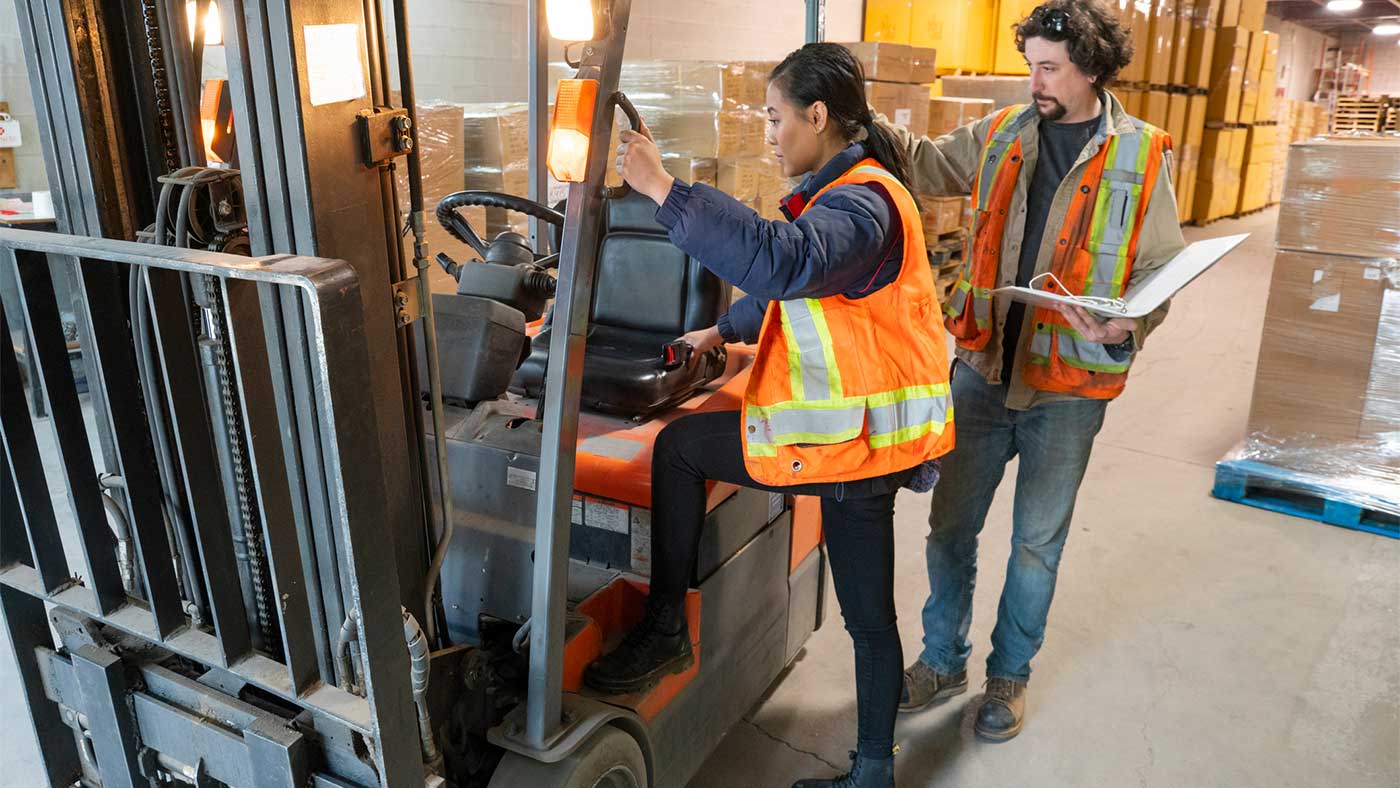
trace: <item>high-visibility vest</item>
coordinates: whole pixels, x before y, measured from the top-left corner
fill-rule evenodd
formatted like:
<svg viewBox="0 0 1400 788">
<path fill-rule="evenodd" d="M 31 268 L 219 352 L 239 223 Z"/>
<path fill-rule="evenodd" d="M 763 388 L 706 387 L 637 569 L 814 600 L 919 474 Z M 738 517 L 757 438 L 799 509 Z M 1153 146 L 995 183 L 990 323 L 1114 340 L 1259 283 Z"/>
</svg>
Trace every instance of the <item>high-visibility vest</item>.
<svg viewBox="0 0 1400 788">
<path fill-rule="evenodd" d="M 1057 229 L 1050 271 L 1070 294 L 1119 299 L 1131 274 L 1144 217 L 1165 152 L 1171 148 L 1168 134 L 1134 117 L 1135 132 L 1099 138 L 1100 150 L 1089 160 L 1075 189 L 1063 226 Z M 965 264 L 945 309 L 947 329 L 964 349 L 982 352 L 989 341 L 992 315 L 991 292 L 996 286 L 1001 265 L 1001 245 L 1012 198 L 1022 163 L 1020 132 L 1038 110 L 1032 105 L 1007 107 L 994 117 L 983 150 L 973 192 L 975 221 L 965 249 Z M 1132 358 L 1116 361 L 1101 343 L 1091 342 L 1075 332 L 1060 311 L 1038 306 L 1033 313 L 1034 332 L 1024 379 L 1031 388 L 1107 400 L 1122 393 Z"/>
<path fill-rule="evenodd" d="M 873 159 L 865 159 L 812 197 L 815 202 L 826 190 L 842 184 L 881 183 L 894 201 L 903 234 L 903 257 L 898 278 L 868 296 L 853 300 L 842 295 L 770 302 L 761 329 L 742 414 L 746 469 L 756 481 L 770 486 L 845 481 L 879 476 L 910 468 L 953 449 L 953 411 L 949 385 L 946 341 L 917 206 L 904 186 Z"/>
</svg>

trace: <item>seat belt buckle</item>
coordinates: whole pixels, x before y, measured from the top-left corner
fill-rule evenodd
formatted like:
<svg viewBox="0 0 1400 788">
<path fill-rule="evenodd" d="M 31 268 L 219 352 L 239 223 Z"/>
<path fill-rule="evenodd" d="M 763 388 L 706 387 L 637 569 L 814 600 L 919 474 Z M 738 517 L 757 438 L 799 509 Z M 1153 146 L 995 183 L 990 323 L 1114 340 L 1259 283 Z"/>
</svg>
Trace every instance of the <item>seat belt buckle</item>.
<svg viewBox="0 0 1400 788">
<path fill-rule="evenodd" d="M 693 351 L 693 347 L 683 340 L 677 340 L 663 345 L 663 369 L 668 370 L 676 369 L 687 363 Z"/>
</svg>

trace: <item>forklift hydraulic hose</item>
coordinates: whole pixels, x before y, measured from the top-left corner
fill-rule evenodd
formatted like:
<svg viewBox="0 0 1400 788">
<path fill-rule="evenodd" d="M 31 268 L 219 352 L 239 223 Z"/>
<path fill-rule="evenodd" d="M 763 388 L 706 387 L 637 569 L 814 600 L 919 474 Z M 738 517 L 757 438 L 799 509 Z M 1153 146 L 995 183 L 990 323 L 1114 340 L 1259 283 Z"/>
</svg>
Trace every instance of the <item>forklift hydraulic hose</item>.
<svg viewBox="0 0 1400 788">
<path fill-rule="evenodd" d="M 452 536 L 453 509 L 444 425 L 442 387 L 435 328 L 433 302 L 428 284 L 429 259 L 425 258 L 422 171 L 411 54 L 409 42 L 406 0 L 394 0 L 393 7 L 401 95 L 409 120 L 412 143 L 408 156 L 410 195 L 410 222 L 414 236 L 414 265 L 417 269 L 417 285 L 422 318 L 425 359 L 428 370 L 429 394 L 442 518 L 442 531 L 424 582 L 424 611 L 428 643 L 436 643 L 436 607 L 433 602 L 437 582 Z M 424 485 L 429 477 L 424 457 Z"/>
<path fill-rule="evenodd" d="M 402 609 L 404 635 L 411 662 L 411 688 L 416 707 L 424 761 L 433 772 L 442 773 L 442 757 L 436 745 L 426 699 L 430 673 L 430 651 L 429 646 L 417 621 L 406 609 Z"/>
</svg>

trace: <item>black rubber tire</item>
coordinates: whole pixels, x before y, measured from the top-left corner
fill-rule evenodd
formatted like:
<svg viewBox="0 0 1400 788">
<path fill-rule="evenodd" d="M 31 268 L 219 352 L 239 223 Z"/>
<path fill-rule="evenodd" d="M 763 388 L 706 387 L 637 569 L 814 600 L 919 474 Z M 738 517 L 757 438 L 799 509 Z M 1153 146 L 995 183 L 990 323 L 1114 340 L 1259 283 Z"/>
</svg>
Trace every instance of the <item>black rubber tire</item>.
<svg viewBox="0 0 1400 788">
<path fill-rule="evenodd" d="M 547 764 L 510 752 L 503 757 L 489 784 L 490 788 L 649 788 L 644 756 L 635 738 L 613 725 L 605 725 L 598 730 L 568 758 L 553 764 Z"/>
</svg>

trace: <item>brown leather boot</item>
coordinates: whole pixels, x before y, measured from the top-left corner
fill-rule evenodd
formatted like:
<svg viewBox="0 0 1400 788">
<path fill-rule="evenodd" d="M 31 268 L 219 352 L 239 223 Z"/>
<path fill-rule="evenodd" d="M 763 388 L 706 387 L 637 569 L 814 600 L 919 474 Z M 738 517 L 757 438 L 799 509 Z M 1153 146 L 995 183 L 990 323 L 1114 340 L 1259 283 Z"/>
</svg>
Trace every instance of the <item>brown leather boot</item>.
<svg viewBox="0 0 1400 788">
<path fill-rule="evenodd" d="M 938 674 L 934 669 L 921 660 L 917 660 L 904 671 L 903 687 L 899 707 L 901 713 L 917 711 L 967 691 L 968 684 L 965 670 L 949 675 Z"/>
<path fill-rule="evenodd" d="M 1026 684 L 1003 678 L 988 678 L 985 695 L 976 717 L 975 731 L 978 736 L 991 741 L 1005 741 L 1015 737 L 1020 731 L 1024 722 Z"/>
</svg>

